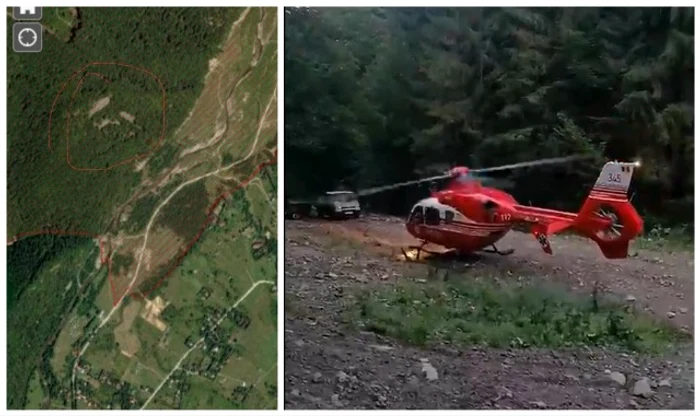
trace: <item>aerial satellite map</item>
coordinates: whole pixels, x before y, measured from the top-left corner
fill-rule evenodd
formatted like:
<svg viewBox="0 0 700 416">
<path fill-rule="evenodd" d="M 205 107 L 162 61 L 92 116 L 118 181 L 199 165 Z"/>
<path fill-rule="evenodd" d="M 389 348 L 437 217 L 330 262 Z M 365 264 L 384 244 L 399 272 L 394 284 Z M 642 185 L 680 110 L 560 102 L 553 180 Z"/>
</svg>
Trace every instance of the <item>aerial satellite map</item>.
<svg viewBox="0 0 700 416">
<path fill-rule="evenodd" d="M 7 7 L 7 309 L 7 408 L 13 409 L 277 409 L 277 8 L 155 8 Z"/>
</svg>

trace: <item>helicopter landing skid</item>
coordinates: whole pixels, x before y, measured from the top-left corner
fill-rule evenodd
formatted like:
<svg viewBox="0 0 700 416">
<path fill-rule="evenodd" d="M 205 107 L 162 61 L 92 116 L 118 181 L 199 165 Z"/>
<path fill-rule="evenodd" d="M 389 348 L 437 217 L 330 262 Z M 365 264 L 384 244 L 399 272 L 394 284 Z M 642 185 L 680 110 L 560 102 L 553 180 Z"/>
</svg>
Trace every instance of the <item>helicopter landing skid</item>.
<svg viewBox="0 0 700 416">
<path fill-rule="evenodd" d="M 440 253 L 433 252 L 429 250 L 425 250 L 424 247 L 427 243 L 428 242 L 424 242 L 419 246 L 409 246 L 408 249 L 412 250 L 416 250 L 416 254 L 414 258 L 407 253 L 404 249 L 405 248 L 401 248 L 402 254 L 403 254 L 405 259 L 411 261 L 419 261 L 421 252 L 423 252 L 434 255 Z"/>
<path fill-rule="evenodd" d="M 493 253 L 498 254 L 504 256 L 509 255 L 514 253 L 514 249 L 510 249 L 503 251 L 498 250 L 496 246 L 495 245 L 491 245 L 492 249 L 490 250 L 485 249 L 481 251 L 483 251 L 487 253 Z"/>
<path fill-rule="evenodd" d="M 405 248 L 401 248 L 401 251 L 407 261 L 421 261 L 420 256 L 421 252 L 429 254 L 429 255 L 438 256 L 444 255 L 448 253 L 457 253 L 457 250 L 448 250 L 447 252 L 433 251 L 424 249 L 424 246 L 428 244 L 428 242 L 424 242 L 419 246 L 408 246 L 407 248 L 412 250 L 416 250 L 416 254 L 415 257 L 408 255 L 410 254 L 403 249 Z"/>
</svg>

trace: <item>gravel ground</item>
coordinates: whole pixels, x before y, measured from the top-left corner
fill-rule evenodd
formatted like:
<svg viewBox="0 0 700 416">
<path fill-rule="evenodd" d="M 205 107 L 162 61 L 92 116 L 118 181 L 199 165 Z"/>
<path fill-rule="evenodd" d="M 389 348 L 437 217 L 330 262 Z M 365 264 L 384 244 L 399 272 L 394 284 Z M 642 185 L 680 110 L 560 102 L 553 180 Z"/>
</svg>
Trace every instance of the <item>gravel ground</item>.
<svg viewBox="0 0 700 416">
<path fill-rule="evenodd" d="M 285 231 L 285 409 L 355 409 L 548 409 L 689 409 L 694 407 L 694 361 L 692 345 L 679 345 L 675 352 L 664 357 L 627 354 L 599 349 L 559 350 L 504 350 L 437 345 L 426 349 L 412 347 L 369 333 L 351 330 L 343 322 L 345 305 L 354 289 L 390 284 L 407 276 L 428 276 L 430 268 L 426 265 L 396 261 L 397 248 L 413 243 L 398 219 L 372 217 L 340 222 L 286 221 Z M 498 246 L 517 249 L 512 256 L 483 255 L 456 265 L 472 273 L 506 279 L 521 275 L 531 275 L 567 286 L 573 291 L 589 291 L 595 286 L 626 299 L 634 297 L 637 307 L 686 331 L 692 331 L 694 311 L 692 253 L 671 253 L 640 251 L 636 257 L 617 262 L 604 260 L 595 245 L 575 237 L 557 237 L 551 240 L 555 256 L 545 255 L 531 235 L 512 232 Z"/>
</svg>

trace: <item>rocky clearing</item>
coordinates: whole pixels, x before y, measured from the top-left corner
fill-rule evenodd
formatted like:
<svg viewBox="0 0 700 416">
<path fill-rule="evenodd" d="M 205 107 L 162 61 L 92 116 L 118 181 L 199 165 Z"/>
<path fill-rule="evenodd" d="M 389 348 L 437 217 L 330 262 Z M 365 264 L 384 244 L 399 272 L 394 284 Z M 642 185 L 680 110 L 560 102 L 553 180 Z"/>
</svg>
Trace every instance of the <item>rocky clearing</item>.
<svg viewBox="0 0 700 416">
<path fill-rule="evenodd" d="M 371 333 L 349 329 L 344 322 L 346 308 L 356 289 L 377 287 L 416 277 L 431 279 L 430 266 L 393 259 L 399 246 L 411 244 L 413 240 L 403 229 L 400 219 L 372 217 L 342 222 L 286 221 L 285 228 L 285 408 L 412 409 L 651 409 L 694 409 L 694 361 L 692 345 L 680 345 L 665 357 L 626 353 L 594 348 L 567 350 L 521 349 L 504 350 L 476 347 L 458 347 L 447 344 L 417 348 Z M 618 262 L 605 260 L 593 243 L 567 236 L 552 238 L 553 256 L 545 255 L 531 235 L 512 232 L 499 245 L 499 249 L 515 248 L 515 254 L 505 257 L 487 254 L 453 265 L 466 273 L 506 280 L 526 276 L 565 285 L 573 291 L 590 292 L 595 286 L 687 332 L 692 332 L 694 315 L 693 272 L 693 254 L 688 252 L 669 253 L 638 250 L 636 256 Z"/>
</svg>

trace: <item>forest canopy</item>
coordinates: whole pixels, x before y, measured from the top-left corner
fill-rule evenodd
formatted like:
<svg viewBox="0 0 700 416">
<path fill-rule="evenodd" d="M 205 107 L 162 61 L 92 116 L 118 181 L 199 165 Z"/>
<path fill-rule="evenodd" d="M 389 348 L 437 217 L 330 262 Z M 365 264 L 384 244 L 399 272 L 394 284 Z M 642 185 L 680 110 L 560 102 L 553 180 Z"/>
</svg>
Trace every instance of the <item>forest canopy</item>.
<svg viewBox="0 0 700 416">
<path fill-rule="evenodd" d="M 583 154 L 591 156 L 587 161 L 564 167 L 518 171 L 512 178 L 518 186 L 510 191 L 521 201 L 577 210 L 606 159 L 641 160 L 643 164 L 633 179 L 634 203 L 647 219 L 673 225 L 693 222 L 694 116 L 694 13 L 692 8 L 647 8 L 381 8 L 285 9 L 285 122 L 286 182 L 288 196 L 326 191 L 343 183 L 357 188 L 409 180 L 434 171 L 436 166 L 462 165 L 480 167 L 547 157 Z"/>
</svg>

